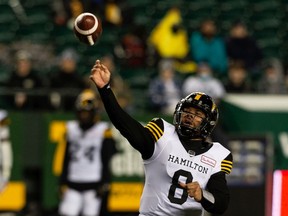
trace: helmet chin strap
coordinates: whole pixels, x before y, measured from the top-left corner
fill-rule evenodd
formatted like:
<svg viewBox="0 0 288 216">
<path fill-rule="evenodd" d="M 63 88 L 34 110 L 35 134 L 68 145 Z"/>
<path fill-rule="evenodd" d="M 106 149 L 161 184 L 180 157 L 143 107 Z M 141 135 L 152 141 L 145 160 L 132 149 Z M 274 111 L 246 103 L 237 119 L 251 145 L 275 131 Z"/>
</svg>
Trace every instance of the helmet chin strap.
<svg viewBox="0 0 288 216">
<path fill-rule="evenodd" d="M 180 137 L 186 140 L 196 140 L 194 139 L 202 140 L 202 137 L 200 136 L 200 132 L 190 128 L 183 126 L 179 126 L 181 125 L 177 126 L 177 132 Z"/>
<path fill-rule="evenodd" d="M 187 151 L 190 156 L 195 156 L 196 153 L 200 151 L 203 147 L 203 138 L 202 138 L 199 136 L 196 137 L 186 136 L 181 135 L 178 131 L 179 138 L 182 144 Z M 193 154 L 191 153 L 192 151 L 193 153 Z"/>
</svg>

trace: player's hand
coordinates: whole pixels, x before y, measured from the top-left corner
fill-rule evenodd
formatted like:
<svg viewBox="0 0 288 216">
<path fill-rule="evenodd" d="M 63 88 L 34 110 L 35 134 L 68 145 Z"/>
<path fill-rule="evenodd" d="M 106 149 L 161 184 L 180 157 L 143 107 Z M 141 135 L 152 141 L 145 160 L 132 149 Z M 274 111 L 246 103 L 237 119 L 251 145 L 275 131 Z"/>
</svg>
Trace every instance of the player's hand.
<svg viewBox="0 0 288 216">
<path fill-rule="evenodd" d="M 110 189 L 110 184 L 106 183 L 101 185 L 97 188 L 96 189 L 96 196 L 99 197 L 103 197 Z"/>
<path fill-rule="evenodd" d="M 191 182 L 186 184 L 179 182 L 179 184 L 182 188 L 187 190 L 188 195 L 193 198 L 198 202 L 200 202 L 202 198 L 202 190 L 198 182 L 196 180 L 195 182 Z"/>
<path fill-rule="evenodd" d="M 61 199 L 67 190 L 68 188 L 68 186 L 63 184 L 64 185 L 60 185 L 58 189 L 59 195 L 60 198 L 61 196 Z"/>
<path fill-rule="evenodd" d="M 101 64 L 100 60 L 96 60 L 96 61 L 92 69 L 91 68 L 91 73 L 90 78 L 98 88 L 102 88 L 109 83 L 111 75 L 110 71 L 108 69 L 105 65 Z"/>
</svg>

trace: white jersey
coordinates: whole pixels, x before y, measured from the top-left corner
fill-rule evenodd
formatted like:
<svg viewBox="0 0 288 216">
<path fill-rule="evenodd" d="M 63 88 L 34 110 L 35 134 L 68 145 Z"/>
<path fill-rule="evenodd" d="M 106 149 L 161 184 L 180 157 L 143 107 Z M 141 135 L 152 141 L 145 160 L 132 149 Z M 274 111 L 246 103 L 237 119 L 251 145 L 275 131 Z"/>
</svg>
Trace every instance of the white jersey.
<svg viewBox="0 0 288 216">
<path fill-rule="evenodd" d="M 0 191 L 3 189 L 8 182 L 10 177 L 12 166 L 13 157 L 12 153 L 12 149 L 10 139 L 10 135 L 9 124 L 8 126 L 6 122 L 5 124 L 5 119 L 7 119 L 8 115 L 7 111 L 3 110 L 0 110 Z"/>
<path fill-rule="evenodd" d="M 152 157 L 144 161 L 144 165 L 146 178 L 144 190 L 141 199 L 140 216 L 150 216 L 154 215 L 161 216 L 179 216 L 184 215 L 191 209 L 199 209 L 200 213 L 191 215 L 203 215 L 202 206 L 192 198 L 188 196 L 187 191 L 181 188 L 178 184 L 178 182 L 189 183 L 187 182 L 198 181 L 202 189 L 205 189 L 210 176 L 224 169 L 221 165 L 222 162 L 231 152 L 218 143 L 213 143 L 213 145 L 208 151 L 196 156 L 189 155 L 181 143 L 175 130 L 175 126 L 163 120 L 164 126 L 163 134 L 155 144 L 155 148 Z"/>
<path fill-rule="evenodd" d="M 70 161 L 68 167 L 68 175 L 67 177 L 70 182 L 80 183 L 97 182 L 101 180 L 102 165 L 101 154 L 102 143 L 104 138 L 104 133 L 108 128 L 108 123 L 104 122 L 99 122 L 89 129 L 83 132 L 79 126 L 78 121 L 68 121 L 67 124 L 67 140 L 70 144 L 68 151 L 71 156 Z"/>
</svg>

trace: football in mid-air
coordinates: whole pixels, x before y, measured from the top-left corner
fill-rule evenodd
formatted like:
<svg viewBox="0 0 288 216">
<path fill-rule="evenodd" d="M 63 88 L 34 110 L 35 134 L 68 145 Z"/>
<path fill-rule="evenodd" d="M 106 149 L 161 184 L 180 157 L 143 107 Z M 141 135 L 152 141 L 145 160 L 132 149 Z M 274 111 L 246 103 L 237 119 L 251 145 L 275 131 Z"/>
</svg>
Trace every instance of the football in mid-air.
<svg viewBox="0 0 288 216">
<path fill-rule="evenodd" d="M 91 46 L 97 43 L 102 33 L 102 25 L 100 19 L 95 16 L 95 15 L 91 13 L 86 12 L 79 14 L 75 20 L 74 27 L 74 32 L 76 36 L 79 40 L 80 41 L 86 44 Z"/>
</svg>

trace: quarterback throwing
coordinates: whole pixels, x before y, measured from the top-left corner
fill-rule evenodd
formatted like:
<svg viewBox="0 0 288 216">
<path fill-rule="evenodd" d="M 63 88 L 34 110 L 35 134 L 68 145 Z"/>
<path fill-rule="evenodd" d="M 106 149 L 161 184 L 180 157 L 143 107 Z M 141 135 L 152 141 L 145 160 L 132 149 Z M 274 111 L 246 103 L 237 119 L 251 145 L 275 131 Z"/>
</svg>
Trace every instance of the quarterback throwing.
<svg viewBox="0 0 288 216">
<path fill-rule="evenodd" d="M 140 205 L 139 216 L 168 216 L 203 215 L 205 210 L 211 213 L 220 214 L 224 212 L 228 206 L 230 198 L 226 180 L 226 175 L 230 173 L 233 165 L 231 152 L 218 142 L 209 142 L 207 139 L 216 125 L 218 118 L 218 109 L 211 97 L 201 92 L 193 92 L 178 102 L 175 108 L 173 124 L 159 118 L 153 118 L 145 127 L 141 124 L 122 109 L 118 103 L 110 87 L 110 81 L 111 73 L 98 59 L 91 70 L 91 79 L 97 87 L 100 94 L 107 113 L 111 121 L 124 137 L 126 137 L 132 147 L 140 152 L 143 160 L 145 171 L 145 183 Z"/>
</svg>

